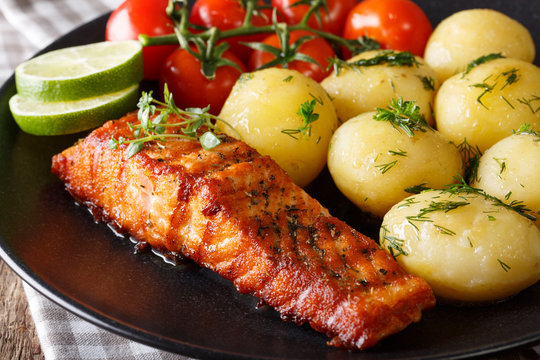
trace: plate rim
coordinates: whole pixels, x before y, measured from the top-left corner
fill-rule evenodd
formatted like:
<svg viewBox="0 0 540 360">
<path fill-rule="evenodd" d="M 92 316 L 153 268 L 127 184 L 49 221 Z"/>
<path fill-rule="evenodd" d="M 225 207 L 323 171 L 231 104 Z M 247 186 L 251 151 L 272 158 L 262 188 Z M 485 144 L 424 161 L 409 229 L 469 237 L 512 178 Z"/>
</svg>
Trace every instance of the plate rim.
<svg viewBox="0 0 540 360">
<path fill-rule="evenodd" d="M 51 301 L 64 309 L 98 327 L 125 338 L 162 350 L 186 356 L 209 359 L 271 359 L 267 357 L 254 357 L 221 350 L 217 351 L 207 347 L 159 336 L 150 332 L 143 331 L 110 318 L 74 300 L 48 283 L 28 267 L 22 259 L 12 252 L 3 235 L 0 233 L 0 257 L 12 271 L 31 287 Z M 472 351 L 466 350 L 449 354 L 438 354 L 428 358 L 433 360 L 442 359 L 461 359 L 489 355 L 538 342 L 540 346 L 540 326 L 536 333 L 508 343 L 492 345 Z M 80 25 L 56 39 L 51 43 L 30 57 L 34 57 L 51 50 L 58 49 L 60 44 L 69 37 L 81 32 L 86 28 L 105 21 L 111 13 L 108 12 Z M 7 92 L 13 90 L 15 86 L 14 71 L 9 78 L 0 87 L 0 97 L 4 97 Z M 406 359 L 426 359 L 426 357 L 409 357 Z"/>
</svg>

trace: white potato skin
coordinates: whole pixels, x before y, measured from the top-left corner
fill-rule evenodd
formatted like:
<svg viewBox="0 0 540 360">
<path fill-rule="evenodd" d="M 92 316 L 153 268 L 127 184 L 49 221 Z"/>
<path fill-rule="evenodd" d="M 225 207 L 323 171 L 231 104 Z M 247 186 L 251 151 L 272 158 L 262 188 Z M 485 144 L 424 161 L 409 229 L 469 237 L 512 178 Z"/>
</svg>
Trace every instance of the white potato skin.
<svg viewBox="0 0 540 360">
<path fill-rule="evenodd" d="M 540 111 L 536 111 L 540 106 L 540 69 L 534 65 L 526 62 L 514 59 L 496 59 L 474 67 L 467 75 L 459 74 L 455 75 L 443 83 L 438 92 L 435 99 L 435 113 L 437 129 L 450 140 L 457 144 L 466 139 L 469 144 L 479 147 L 482 152 L 520 127 L 524 123 L 530 124 L 535 128 L 540 128 Z M 492 87 L 488 92 L 485 87 Z"/>
<path fill-rule="evenodd" d="M 424 57 L 426 62 L 438 75 L 439 81 L 443 82 L 454 74 L 464 71 L 467 64 L 481 56 L 493 53 L 500 53 L 506 57 L 520 59 L 531 63 L 535 57 L 535 47 L 534 42 L 528 30 L 521 24 L 515 20 L 495 10 L 487 9 L 471 9 L 458 12 L 443 20 L 434 30 L 427 43 Z"/>
<path fill-rule="evenodd" d="M 372 119 L 376 112 L 368 112 L 353 118 L 339 127 L 332 138 L 328 156 L 328 168 L 336 185 L 343 194 L 362 210 L 381 218 L 395 204 L 409 195 L 404 189 L 422 184 L 434 188 L 440 188 L 455 181 L 454 176 L 462 174 L 462 161 L 456 147 L 434 130 L 416 131 L 413 137 L 396 130 L 388 121 L 379 121 Z M 385 164 L 390 164 L 385 172 Z"/>
<path fill-rule="evenodd" d="M 408 101 L 415 101 L 429 124 L 433 124 L 432 110 L 434 97 L 439 85 L 435 72 L 427 66 L 421 58 L 415 56 L 418 66 L 390 66 L 385 64 L 355 68 L 343 68 L 338 74 L 334 73 L 325 78 L 321 83 L 332 99 L 340 120 L 344 122 L 355 116 L 368 111 L 374 111 L 378 108 L 385 108 L 391 99 L 400 97 Z M 367 51 L 352 58 L 347 62 L 351 62 L 361 59 L 369 59 L 375 57 L 380 51 Z M 422 79 L 433 80 L 433 89 L 426 88 Z"/>
<path fill-rule="evenodd" d="M 431 285 L 436 296 L 447 301 L 459 303 L 481 303 L 503 300 L 534 284 L 540 277 L 540 230 L 530 221 L 512 210 L 498 206 L 478 194 L 454 195 L 434 190 L 410 197 L 393 207 L 384 218 L 380 234 L 380 242 L 382 247 L 388 250 L 393 242 L 404 254 L 396 256 L 398 252 L 394 249 L 395 258 L 405 270 L 422 277 Z M 423 219 L 416 220 L 423 209 L 429 208 L 433 203 L 446 204 L 450 202 L 463 202 L 468 204 L 448 211 L 434 211 L 423 215 Z"/>
<path fill-rule="evenodd" d="M 223 107 L 219 117 L 231 125 L 236 131 L 218 122 L 218 129 L 234 137 L 238 137 L 264 155 L 268 155 L 284 169 L 299 187 L 307 185 L 316 177 L 325 166 L 328 146 L 331 137 L 338 124 L 336 111 L 328 95 L 318 83 L 296 71 L 276 68 L 270 68 L 243 75 L 237 82 Z M 314 113 L 319 114 L 319 118 L 311 124 L 311 134 L 295 134 L 296 139 L 282 132 L 284 130 L 300 128 L 303 124 L 303 119 L 298 113 L 302 103 L 312 101 L 316 99 Z"/>
<path fill-rule="evenodd" d="M 528 208 L 533 216 L 540 218 L 540 137 L 533 134 L 522 133 L 512 135 L 498 142 L 486 151 L 480 159 L 477 176 L 471 185 L 482 189 L 492 195 L 501 199 L 506 199 L 507 202 L 520 201 Z M 536 219 L 536 225 L 540 228 L 540 219 Z"/>
</svg>

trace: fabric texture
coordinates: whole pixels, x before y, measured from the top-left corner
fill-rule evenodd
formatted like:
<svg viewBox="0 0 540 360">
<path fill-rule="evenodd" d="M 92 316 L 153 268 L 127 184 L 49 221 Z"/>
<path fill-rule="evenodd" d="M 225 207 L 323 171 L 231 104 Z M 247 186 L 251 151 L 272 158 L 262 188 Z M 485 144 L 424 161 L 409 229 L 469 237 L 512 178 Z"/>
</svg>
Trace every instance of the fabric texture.
<svg viewBox="0 0 540 360">
<path fill-rule="evenodd" d="M 189 358 L 156 349 L 130 340 L 104 330 L 72 314 L 44 297 L 28 285 L 24 283 L 24 288 L 28 299 L 30 311 L 33 318 L 44 355 L 46 360 L 111 359 L 118 360 L 181 360 Z"/>
<path fill-rule="evenodd" d="M 4 83 L 12 74 L 16 66 L 58 38 L 82 24 L 110 11 L 119 5 L 122 0 L 93 0 L 89 1 L 65 0 L 0 0 L 0 84 Z M 180 360 L 189 358 L 156 349 L 130 340 L 102 329 L 76 316 L 47 299 L 28 285 L 24 284 L 31 314 L 34 319 L 43 354 L 46 360 Z"/>
<path fill-rule="evenodd" d="M 122 0 L 92 0 L 88 1 L 66 0 L 0 0 L 0 62 L 0 84 L 8 79 L 17 65 L 62 35 L 82 24 L 117 7 Z M 189 358 L 156 349 L 127 339 L 97 327 L 58 306 L 26 284 L 25 288 L 31 312 L 46 360 L 108 360 L 180 360 Z M 488 359 L 534 359 L 540 356 L 540 345 L 508 357 L 493 356 Z"/>
</svg>

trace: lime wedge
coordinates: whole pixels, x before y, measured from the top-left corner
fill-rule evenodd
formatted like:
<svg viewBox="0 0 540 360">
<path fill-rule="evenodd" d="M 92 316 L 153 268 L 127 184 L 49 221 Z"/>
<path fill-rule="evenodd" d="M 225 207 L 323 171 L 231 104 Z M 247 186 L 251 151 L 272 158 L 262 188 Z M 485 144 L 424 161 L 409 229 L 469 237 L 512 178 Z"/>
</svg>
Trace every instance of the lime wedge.
<svg viewBox="0 0 540 360">
<path fill-rule="evenodd" d="M 17 94 L 12 97 L 9 102 L 10 109 L 15 120 L 21 129 L 28 133 L 36 135 L 57 135 L 74 133 L 100 126 L 107 120 L 119 118 L 128 112 L 135 109 L 139 97 L 138 84 L 117 92 L 76 101 L 58 102 L 43 102 L 23 97 Z"/>
<path fill-rule="evenodd" d="M 103 42 L 55 50 L 31 59 L 21 64 L 16 68 L 15 75 L 16 87 L 20 96 L 41 101 L 68 101 L 88 98 L 119 91 L 141 81 L 143 77 L 143 67 L 142 46 L 138 41 L 130 40 L 129 41 Z"/>
</svg>

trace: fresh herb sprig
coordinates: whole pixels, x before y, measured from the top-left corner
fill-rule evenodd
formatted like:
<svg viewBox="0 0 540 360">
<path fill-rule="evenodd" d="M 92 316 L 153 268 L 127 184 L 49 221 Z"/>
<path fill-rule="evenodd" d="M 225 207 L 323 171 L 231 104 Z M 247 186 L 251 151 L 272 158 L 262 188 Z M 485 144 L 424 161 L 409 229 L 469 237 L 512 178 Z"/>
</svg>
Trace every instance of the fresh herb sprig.
<svg viewBox="0 0 540 360">
<path fill-rule="evenodd" d="M 487 62 L 497 59 L 504 58 L 504 56 L 500 53 L 492 53 L 487 55 L 481 56 L 469 62 L 466 68 L 462 74 L 461 78 L 464 78 L 471 70 L 480 65 Z"/>
<path fill-rule="evenodd" d="M 323 104 L 322 100 L 315 97 L 316 96 L 311 95 L 313 100 L 309 100 L 302 103 L 297 113 L 301 117 L 302 121 L 302 125 L 295 129 L 285 129 L 281 131 L 284 134 L 288 135 L 297 140 L 299 139 L 299 135 L 306 137 L 311 137 L 312 123 L 319 119 L 319 114 L 315 112 L 315 107 L 318 102 L 321 106 Z"/>
<path fill-rule="evenodd" d="M 330 59 L 330 65 L 334 70 L 335 75 L 339 75 L 343 69 L 354 69 L 371 66 L 381 65 L 394 66 L 398 67 L 405 66 L 410 67 L 414 66 L 418 67 L 420 64 L 412 53 L 405 51 L 401 52 L 397 52 L 393 50 L 381 50 L 372 57 L 368 58 L 359 59 L 355 61 L 347 61 L 336 58 Z"/>
<path fill-rule="evenodd" d="M 373 118 L 378 121 L 388 121 L 396 130 L 405 132 L 409 137 L 413 137 L 415 131 L 426 132 L 428 129 L 433 130 L 427 123 L 424 117 L 420 112 L 420 108 L 417 106 L 415 101 L 406 101 L 401 98 L 391 100 L 389 105 L 385 108 L 378 108 L 376 113 Z"/>
<path fill-rule="evenodd" d="M 464 171 L 464 178 L 467 183 L 471 183 L 478 180 L 478 169 L 480 160 L 482 153 L 478 146 L 474 146 L 468 143 L 467 139 L 464 139 L 457 147 L 461 155 Z"/>
<path fill-rule="evenodd" d="M 165 85 L 164 96 L 164 101 L 159 101 L 153 98 L 152 92 L 143 92 L 137 106 L 139 110 L 137 116 L 140 123 L 134 124 L 128 124 L 132 132 L 133 137 L 128 139 L 123 137 L 116 138 L 112 137 L 109 142 L 109 149 L 116 149 L 121 145 L 127 144 L 126 155 L 129 158 L 141 151 L 147 143 L 156 142 L 159 144 L 170 139 L 183 139 L 198 140 L 204 150 L 211 150 L 220 144 L 224 135 L 219 135 L 214 132 L 215 128 L 214 122 L 221 121 L 234 130 L 230 125 L 219 118 L 209 113 L 209 107 L 203 108 L 189 108 L 184 110 L 177 107 L 174 102 L 172 95 Z M 172 114 L 180 121 L 172 122 L 167 122 Z M 167 128 L 179 128 L 181 132 L 167 132 Z"/>
<path fill-rule="evenodd" d="M 463 178 L 458 177 L 459 183 L 449 185 L 441 191 L 448 193 L 459 196 L 460 195 L 476 195 L 481 196 L 488 200 L 492 202 L 494 206 L 502 207 L 515 212 L 524 217 L 530 220 L 535 221 L 536 217 L 530 214 L 530 209 L 521 201 L 514 200 L 510 203 L 506 203 L 500 199 L 494 196 L 490 195 L 483 190 L 478 188 L 475 188 L 467 184 Z"/>
</svg>

